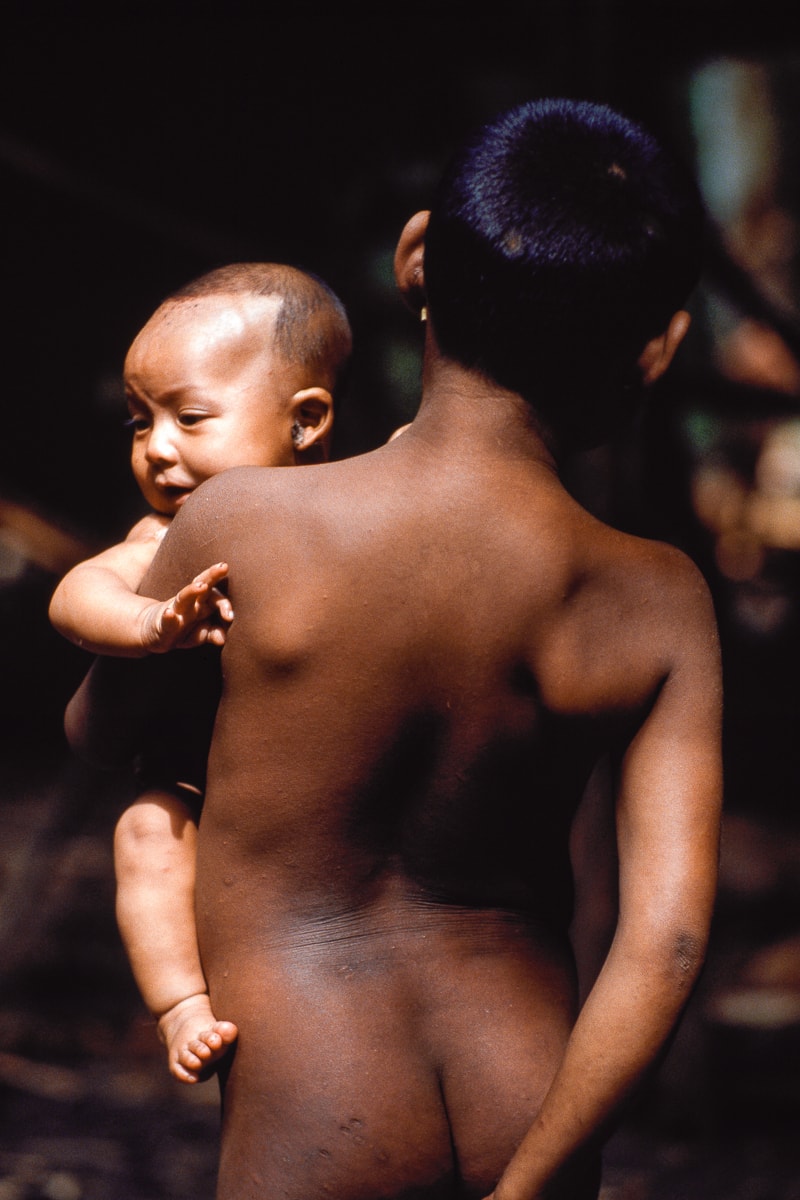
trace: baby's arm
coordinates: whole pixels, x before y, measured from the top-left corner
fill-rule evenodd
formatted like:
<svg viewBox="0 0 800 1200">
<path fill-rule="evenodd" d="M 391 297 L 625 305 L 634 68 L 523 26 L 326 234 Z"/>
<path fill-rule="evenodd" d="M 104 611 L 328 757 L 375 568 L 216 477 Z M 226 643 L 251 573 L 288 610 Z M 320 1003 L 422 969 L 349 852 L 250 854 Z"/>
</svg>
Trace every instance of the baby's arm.
<svg viewBox="0 0 800 1200">
<path fill-rule="evenodd" d="M 198 950 L 194 913 L 195 860 L 197 829 L 191 808 L 170 791 L 154 788 L 143 794 L 122 814 L 115 830 L 114 850 L 117 885 L 117 921 L 137 985 L 148 1008 L 158 1019 L 159 1034 L 167 1046 L 169 1069 L 176 1078 L 185 1083 L 196 1083 L 225 1053 L 237 1036 L 236 1026 L 227 1021 L 217 1021 L 210 1004 Z"/>
<path fill-rule="evenodd" d="M 165 602 L 136 594 L 170 521 L 167 517 L 151 514 L 136 524 L 124 541 L 75 566 L 60 582 L 52 597 L 49 614 L 54 627 L 65 637 L 92 653 L 125 657 L 137 657 L 210 642 L 221 646 L 225 639 L 224 623 L 233 619 L 230 603 L 216 588 L 227 572 L 226 564 L 217 564 L 202 572 L 174 597 Z"/>
</svg>

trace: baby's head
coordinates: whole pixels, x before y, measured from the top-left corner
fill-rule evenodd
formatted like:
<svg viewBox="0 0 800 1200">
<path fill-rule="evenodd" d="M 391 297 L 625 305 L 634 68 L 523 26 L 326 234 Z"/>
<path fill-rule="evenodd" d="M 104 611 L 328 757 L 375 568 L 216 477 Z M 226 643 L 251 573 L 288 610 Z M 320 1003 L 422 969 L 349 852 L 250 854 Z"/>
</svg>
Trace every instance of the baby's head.
<svg viewBox="0 0 800 1200">
<path fill-rule="evenodd" d="M 301 270 L 281 264 L 243 263 L 218 268 L 181 288 L 162 303 L 131 344 L 124 365 L 125 389 L 133 428 L 132 467 L 141 491 L 154 510 L 171 516 L 199 483 L 223 470 L 238 466 L 288 466 L 327 460 L 333 423 L 333 401 L 351 352 L 351 332 L 343 305 L 325 283 Z"/>
</svg>

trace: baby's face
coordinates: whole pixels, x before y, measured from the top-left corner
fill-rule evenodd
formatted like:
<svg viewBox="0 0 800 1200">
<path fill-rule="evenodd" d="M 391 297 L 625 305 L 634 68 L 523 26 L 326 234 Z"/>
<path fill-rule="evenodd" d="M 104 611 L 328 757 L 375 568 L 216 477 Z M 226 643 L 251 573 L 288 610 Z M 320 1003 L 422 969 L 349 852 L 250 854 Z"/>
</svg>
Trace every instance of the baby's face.
<svg viewBox="0 0 800 1200">
<path fill-rule="evenodd" d="M 272 325 L 280 302 L 273 297 L 244 297 L 238 295 L 187 300 L 162 306 L 135 339 L 125 360 L 125 385 L 133 432 L 132 469 L 144 497 L 157 512 L 172 516 L 197 485 L 220 471 L 237 466 L 287 466 L 295 463 L 291 431 L 290 399 L 298 387 L 296 371 L 271 351 Z"/>
</svg>

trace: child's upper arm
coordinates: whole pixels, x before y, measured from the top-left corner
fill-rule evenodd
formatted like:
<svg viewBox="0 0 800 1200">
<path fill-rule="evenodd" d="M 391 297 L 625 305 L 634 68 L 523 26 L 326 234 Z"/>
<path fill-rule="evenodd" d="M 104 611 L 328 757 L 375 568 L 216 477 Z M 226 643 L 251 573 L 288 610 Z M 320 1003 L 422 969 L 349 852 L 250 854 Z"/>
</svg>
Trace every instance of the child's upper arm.
<svg viewBox="0 0 800 1200">
<path fill-rule="evenodd" d="M 129 532 L 123 542 L 118 543 L 79 563 L 69 571 L 59 585 L 60 589 L 68 579 L 72 586 L 83 576 L 96 569 L 106 570 L 117 576 L 132 592 L 137 590 L 152 561 L 170 523 L 168 518 L 152 513 L 139 521 Z"/>
<path fill-rule="evenodd" d="M 157 544 L 142 542 L 130 542 L 126 540 L 101 552 L 92 558 L 77 565 L 72 572 L 74 578 L 84 571 L 99 569 L 105 570 L 115 575 L 133 592 L 137 591 L 155 555 Z"/>
<path fill-rule="evenodd" d="M 148 514 L 137 523 L 129 532 L 124 542 L 118 544 L 97 556 L 96 561 L 119 574 L 134 590 L 138 589 L 147 571 L 170 524 L 170 519 L 159 514 Z"/>
<path fill-rule="evenodd" d="M 625 754 L 617 808 L 621 909 L 627 921 L 685 926 L 687 935 L 696 929 L 699 938 L 707 933 L 716 882 L 722 782 L 721 761 L 721 669 L 716 623 L 707 589 L 695 568 L 672 561 L 673 578 L 664 584 L 665 601 L 658 615 L 663 639 L 672 644 L 670 665 L 651 707 Z"/>
</svg>

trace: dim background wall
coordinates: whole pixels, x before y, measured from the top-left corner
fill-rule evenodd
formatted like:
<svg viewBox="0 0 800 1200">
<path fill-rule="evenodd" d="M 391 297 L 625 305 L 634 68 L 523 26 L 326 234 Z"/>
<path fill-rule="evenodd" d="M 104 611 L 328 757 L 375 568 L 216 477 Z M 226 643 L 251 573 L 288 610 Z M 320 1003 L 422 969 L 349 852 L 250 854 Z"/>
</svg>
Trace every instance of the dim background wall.
<svg viewBox="0 0 800 1200">
<path fill-rule="evenodd" d="M 682 87 L 693 61 L 725 51 L 785 50 L 788 33 L 785 4 L 633 3 L 627 0 L 546 0 L 488 5 L 469 13 L 462 4 L 361 5 L 167 3 L 6 5 L 0 18 L 0 243 L 3 272 L 3 394 L 7 434 L 0 442 L 0 499 L 25 506 L 93 547 L 117 537 L 142 508 L 129 474 L 119 378 L 123 355 L 131 338 L 165 293 L 208 268 L 234 259 L 276 259 L 305 265 L 326 277 L 349 306 L 357 340 L 349 403 L 340 411 L 336 451 L 343 455 L 375 445 L 415 410 L 420 336 L 395 294 L 391 273 L 392 248 L 406 218 L 425 203 L 446 155 L 460 134 L 509 104 L 535 95 L 562 94 L 609 100 L 678 141 L 685 136 Z M 19 704 L 6 700 L 11 724 Z"/>
</svg>

